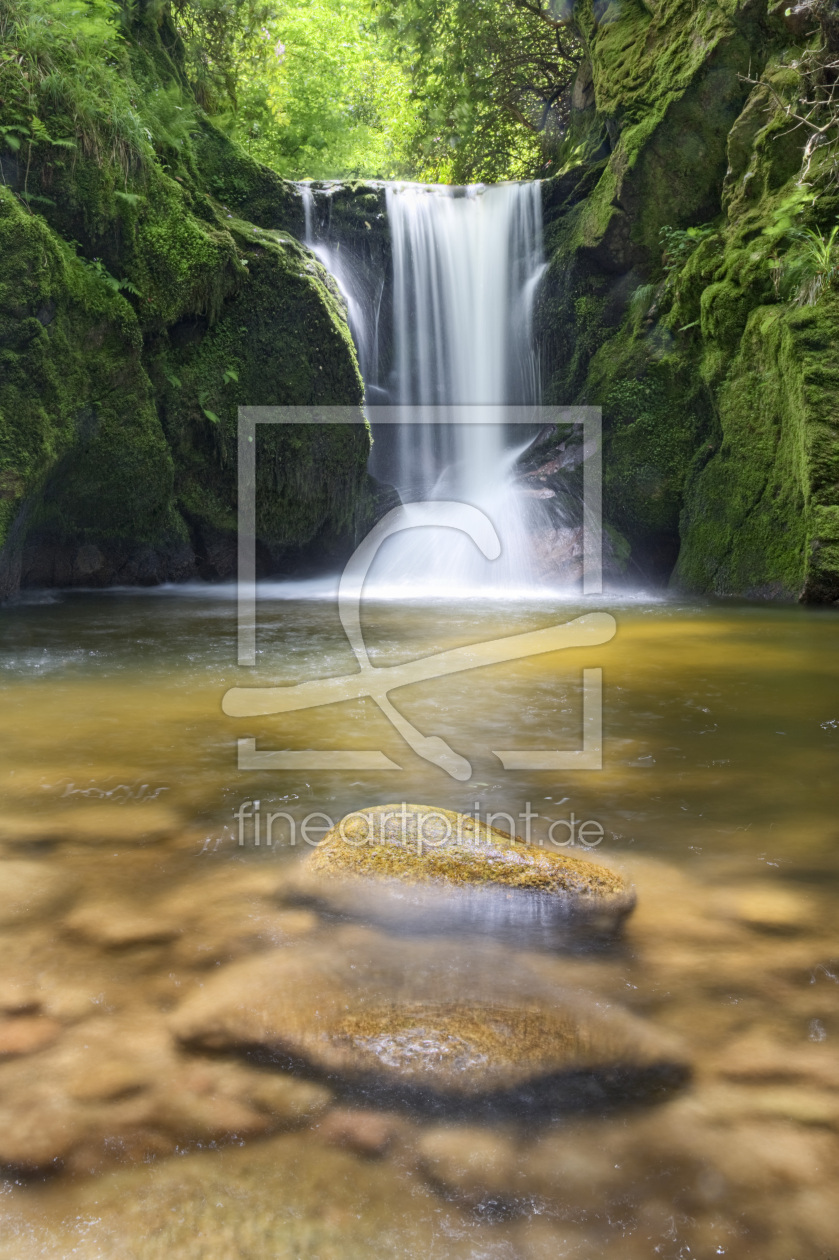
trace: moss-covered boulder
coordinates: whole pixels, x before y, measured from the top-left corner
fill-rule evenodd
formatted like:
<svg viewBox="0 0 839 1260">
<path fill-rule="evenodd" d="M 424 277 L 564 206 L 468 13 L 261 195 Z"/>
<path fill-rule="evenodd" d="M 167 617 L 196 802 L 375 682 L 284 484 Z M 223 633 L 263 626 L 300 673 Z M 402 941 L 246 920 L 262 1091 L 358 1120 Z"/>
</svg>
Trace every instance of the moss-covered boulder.
<svg viewBox="0 0 839 1260">
<path fill-rule="evenodd" d="M 25 539 L 50 515 L 72 512 L 73 558 L 86 545 L 107 537 L 137 549 L 152 545 L 163 558 L 164 567 L 174 576 L 185 563 L 187 532 L 173 502 L 174 464 L 155 407 L 151 385 L 142 363 L 143 338 L 134 311 L 124 297 L 112 291 L 39 216 L 30 214 L 9 190 L 0 188 L 0 485 L 0 596 L 12 593 L 19 583 Z M 74 572 L 81 580 L 86 574 L 84 552 Z M 87 567 L 97 567 L 91 549 Z"/>
<path fill-rule="evenodd" d="M 634 890 L 620 874 L 599 863 L 526 844 L 469 816 L 432 806 L 391 804 L 353 812 L 328 832 L 316 850 L 304 861 L 298 882 L 300 896 L 329 906 L 333 911 L 385 923 L 392 928 L 425 932 L 454 931 L 490 932 L 495 936 L 548 947 L 586 941 L 594 934 L 614 935 L 635 904 Z"/>
<path fill-rule="evenodd" d="M 541 991 L 530 972 L 506 967 L 503 950 L 456 965 L 450 943 L 416 945 L 357 929 L 342 928 L 310 947 L 280 950 L 225 967 L 182 1003 L 171 1019 L 172 1032 L 186 1045 L 207 1050 L 253 1053 L 281 1068 L 293 1065 L 331 1081 L 338 1088 L 379 1101 L 452 1108 L 514 1107 L 518 1115 L 530 1104 L 544 1114 L 554 1108 L 600 1105 L 663 1092 L 685 1081 L 688 1071 L 683 1054 L 673 1043 L 642 1022 L 617 1009 L 605 1010 L 585 999 Z"/>
<path fill-rule="evenodd" d="M 810 6 L 808 21 L 792 20 L 785 6 L 758 0 L 733 0 L 701 7 L 684 0 L 578 0 L 571 9 L 587 55 L 574 92 L 569 132 L 558 173 L 545 184 L 546 231 L 551 261 L 538 312 L 549 402 L 600 404 L 604 410 L 604 507 L 608 523 L 630 541 L 634 574 L 694 591 L 830 602 L 839 598 L 837 382 L 836 300 L 831 291 L 786 282 L 803 263 L 802 228 L 825 239 L 839 207 L 828 152 L 810 142 L 807 127 L 790 128 L 790 109 L 819 91 L 820 47 L 831 31 L 818 28 L 831 6 Z"/>
<path fill-rule="evenodd" d="M 177 38 L 165 9 L 140 3 L 126 19 L 125 36 L 102 62 L 96 114 L 69 111 L 65 97 L 41 93 L 38 146 L 4 153 L 0 205 L 0 599 L 24 585 L 98 585 L 231 576 L 235 573 L 237 408 L 241 405 L 348 405 L 359 409 L 364 394 L 343 299 L 318 260 L 285 229 L 304 230 L 301 194 L 221 136 L 201 114 L 185 83 Z M 353 426 L 260 427 L 257 456 L 257 551 L 261 571 L 281 572 L 347 554 L 375 517 L 375 488 L 365 472 L 371 437 L 364 422 Z M 73 77 L 73 26 L 55 25 L 52 57 L 65 66 L 69 91 L 83 90 Z M 17 109 L 12 62 L 4 63 L 0 111 Z"/>
</svg>

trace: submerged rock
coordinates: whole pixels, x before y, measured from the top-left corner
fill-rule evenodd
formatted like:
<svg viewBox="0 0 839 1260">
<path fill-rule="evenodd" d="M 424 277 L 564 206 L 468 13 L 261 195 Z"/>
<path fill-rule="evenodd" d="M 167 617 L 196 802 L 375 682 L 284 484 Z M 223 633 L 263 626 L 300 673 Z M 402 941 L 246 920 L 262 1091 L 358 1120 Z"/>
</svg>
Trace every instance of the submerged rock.
<svg viewBox="0 0 839 1260">
<path fill-rule="evenodd" d="M 129 902 L 123 904 L 104 901 L 85 903 L 72 912 L 64 921 L 65 928 L 72 935 L 90 943 L 113 949 L 128 947 L 133 945 L 164 944 L 178 936 L 180 927 L 175 923 L 134 909 Z"/>
<path fill-rule="evenodd" d="M 55 1020 L 37 1015 L 21 1015 L 10 1018 L 0 1018 L 0 1059 L 33 1053 L 53 1043 L 58 1037 L 61 1031 L 61 1025 Z"/>
<path fill-rule="evenodd" d="M 327 1109 L 331 1094 L 322 1084 L 262 1070 L 243 1063 L 218 1061 L 181 1054 L 151 1008 L 140 1008 L 125 1017 L 95 1016 L 63 1031 L 55 1021 L 35 1016 L 10 1017 L 0 1025 L 0 1167 L 32 1172 L 58 1166 L 87 1174 L 117 1163 L 156 1159 L 198 1143 L 242 1140 L 308 1124 Z"/>
<path fill-rule="evenodd" d="M 635 891 L 622 875 L 592 860 L 560 854 L 527 844 L 468 815 L 424 805 L 386 805 L 351 813 L 332 829 L 304 863 L 298 883 L 299 895 L 350 917 L 368 918 L 394 928 L 431 930 L 491 930 L 494 937 L 517 938 L 549 946 L 568 941 L 569 935 L 614 934 L 635 905 Z"/>
<path fill-rule="evenodd" d="M 337 1107 L 331 1110 L 318 1127 L 319 1137 L 328 1144 L 343 1147 L 363 1156 L 372 1157 L 383 1156 L 400 1132 L 399 1118 L 375 1110 Z"/>
<path fill-rule="evenodd" d="M 337 931 L 331 942 L 310 950 L 284 949 L 227 967 L 186 1000 L 172 1018 L 172 1030 L 183 1043 L 206 1050 L 252 1052 L 281 1066 L 293 1066 L 341 1084 L 346 1091 L 381 1101 L 452 1107 L 558 1106 L 577 1108 L 663 1090 L 683 1081 L 688 1073 L 683 1059 L 672 1043 L 626 1013 L 541 987 L 527 973 L 517 974 L 514 958 L 495 948 L 473 966 L 455 955 L 451 941 L 419 946 L 351 928 Z"/>
<path fill-rule="evenodd" d="M 432 1184 L 474 1206 L 502 1207 L 515 1198 L 520 1184 L 520 1155 L 515 1143 L 509 1136 L 494 1132 L 482 1126 L 442 1125 L 425 1130 L 418 1143 L 417 1152 L 421 1169 Z"/>
<path fill-rule="evenodd" d="M 5 927 L 46 916 L 71 899 L 75 890 L 61 872 L 38 860 L 20 859 L 3 859 L 0 865 L 0 926 Z"/>
</svg>

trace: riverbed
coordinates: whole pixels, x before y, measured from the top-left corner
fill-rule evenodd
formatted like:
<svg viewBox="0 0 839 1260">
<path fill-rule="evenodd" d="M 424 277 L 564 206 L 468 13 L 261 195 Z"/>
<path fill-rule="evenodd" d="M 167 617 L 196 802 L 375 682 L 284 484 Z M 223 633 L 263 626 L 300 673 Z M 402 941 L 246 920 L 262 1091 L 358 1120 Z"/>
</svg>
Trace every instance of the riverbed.
<svg viewBox="0 0 839 1260">
<path fill-rule="evenodd" d="M 228 688 L 343 676 L 359 669 L 328 591 L 265 587 L 258 602 L 257 668 L 239 667 L 233 589 L 197 588 L 34 595 L 4 611 L 0 643 L 3 862 L 0 1099 L 6 1143 L 1 1257 L 363 1257 L 745 1257 L 804 1260 L 835 1255 L 839 1223 L 834 1190 L 839 1164 L 839 948 L 834 927 L 839 855 L 836 797 L 839 709 L 837 623 L 833 610 L 626 596 L 510 603 L 370 601 L 363 611 L 364 644 L 377 668 L 606 611 L 618 622 L 613 641 L 460 672 L 395 690 L 389 698 L 423 735 L 441 737 L 472 766 L 464 782 L 416 755 L 370 698 L 264 718 L 226 718 L 220 704 Z M 170 1026 L 178 1006 L 226 967 L 274 950 L 346 949 L 346 931 L 373 932 L 386 953 L 384 929 L 338 923 L 294 902 L 283 890 L 328 823 L 362 807 L 407 800 L 487 816 L 531 842 L 616 866 L 635 882 L 639 905 L 614 947 L 552 953 L 521 943 L 468 938 L 451 942 L 452 976 L 478 964 L 541 979 L 545 1003 L 562 988 L 626 1009 L 679 1044 L 692 1079 L 656 1102 L 524 1117 L 428 1116 L 407 1105 L 365 1106 L 342 1095 L 340 1084 L 178 1045 Z M 495 750 L 579 750 L 583 737 L 583 670 L 603 669 L 603 770 L 504 770 Z M 239 770 L 236 741 L 248 739 L 258 752 L 379 751 L 393 769 L 280 769 Z M 417 969 L 437 942 L 416 938 Z"/>
</svg>

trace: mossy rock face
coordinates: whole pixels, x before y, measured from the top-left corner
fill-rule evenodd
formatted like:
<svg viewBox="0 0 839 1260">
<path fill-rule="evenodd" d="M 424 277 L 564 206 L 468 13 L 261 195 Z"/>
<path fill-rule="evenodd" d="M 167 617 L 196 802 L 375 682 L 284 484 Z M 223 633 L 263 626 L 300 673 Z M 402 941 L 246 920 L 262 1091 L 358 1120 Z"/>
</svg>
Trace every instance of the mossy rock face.
<svg viewBox="0 0 839 1260">
<path fill-rule="evenodd" d="M 236 559 L 238 406 L 339 405 L 357 409 L 358 425 L 260 428 L 257 443 L 257 557 L 259 573 L 286 573 L 343 559 L 377 516 L 375 486 L 365 471 L 372 440 L 361 412 L 363 389 L 342 296 L 314 256 L 282 228 L 304 229 L 300 191 L 256 163 L 199 115 L 189 98 L 177 40 L 165 10 L 154 19 L 143 6 L 130 19 L 114 70 L 137 98 L 168 100 L 188 120 L 174 149 L 158 132 L 128 165 L 112 153 L 93 154 L 81 140 L 73 151 L 39 146 L 28 164 L 4 154 L 0 202 L 0 600 L 24 585 L 103 585 L 234 576 Z"/>
<path fill-rule="evenodd" d="M 24 551 L 27 534 L 54 526 L 60 539 L 68 522 L 70 579 L 77 550 L 102 533 L 126 553 L 152 547 L 171 556 L 173 569 L 187 533 L 172 506 L 173 460 L 155 409 L 150 383 L 141 363 L 142 338 L 136 315 L 124 297 L 109 290 L 39 216 L 30 215 L 7 189 L 0 188 L 0 473 L 0 553 L 0 598 L 14 592 L 28 563 Z"/>
<path fill-rule="evenodd" d="M 834 292 L 823 292 L 813 307 L 800 309 L 778 282 L 786 256 L 796 253 L 794 227 L 809 226 L 828 234 L 839 207 L 829 158 L 805 151 L 806 135 L 789 127 L 789 114 L 810 91 L 798 69 L 816 23 L 791 24 L 783 6 L 746 0 L 696 6 L 676 0 L 576 0 L 572 16 L 585 46 L 584 89 L 574 93 L 563 163 L 545 186 L 544 205 L 550 263 L 537 310 L 548 403 L 602 405 L 604 424 L 604 509 L 607 520 L 631 542 L 631 567 L 640 577 L 697 592 L 829 602 L 838 599 L 836 394 L 839 377 Z M 803 188 L 816 194 L 814 205 L 796 219 Z"/>
<path fill-rule="evenodd" d="M 278 1066 L 294 1065 L 333 1083 L 337 1088 L 378 1101 L 444 1108 L 514 1107 L 519 1116 L 529 1104 L 544 1110 L 612 1103 L 666 1091 L 684 1082 L 688 1071 L 682 1051 L 647 1025 L 618 1010 L 604 1011 L 592 1002 L 539 990 L 532 974 L 505 967 L 502 950 L 474 959 L 467 978 L 453 962 L 451 942 L 417 946 L 361 930 L 343 928 L 314 946 L 276 951 L 225 968 L 182 1004 L 170 1021 L 174 1034 L 187 1045 L 215 1051 L 255 1052 Z"/>
<path fill-rule="evenodd" d="M 559 854 L 521 842 L 468 816 L 431 806 L 393 804 L 354 812 L 332 829 L 303 865 L 298 886 L 302 897 L 327 904 L 333 911 L 386 923 L 397 930 L 490 932 L 495 936 L 550 948 L 589 940 L 591 935 L 615 933 L 635 905 L 634 890 L 620 874 L 594 861 Z"/>
<path fill-rule="evenodd" d="M 834 417 L 839 380 L 839 364 L 832 362 L 831 348 L 839 332 L 839 303 L 828 297 L 819 308 L 787 313 L 775 306 L 753 310 L 737 356 L 720 395 L 724 438 L 719 450 L 699 467 L 688 490 L 684 521 L 685 541 L 675 575 L 683 587 L 717 593 L 826 600 L 839 598 L 839 579 L 829 514 L 835 503 L 839 471 L 839 448 Z"/>
</svg>

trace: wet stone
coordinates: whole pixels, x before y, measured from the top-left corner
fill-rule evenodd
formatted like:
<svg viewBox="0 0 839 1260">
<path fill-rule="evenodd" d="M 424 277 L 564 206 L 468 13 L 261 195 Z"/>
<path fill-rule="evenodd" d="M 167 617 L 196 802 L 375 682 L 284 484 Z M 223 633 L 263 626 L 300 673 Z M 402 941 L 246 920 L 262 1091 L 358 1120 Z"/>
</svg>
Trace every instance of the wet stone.
<svg viewBox="0 0 839 1260">
<path fill-rule="evenodd" d="M 492 1200 L 505 1204 L 514 1198 L 517 1190 L 517 1168 L 518 1154 L 516 1144 L 503 1135 L 484 1128 L 453 1125 L 440 1125 L 427 1130 L 419 1140 L 417 1150 L 421 1169 L 432 1184 L 472 1205 Z"/>
<path fill-rule="evenodd" d="M 162 1156 L 198 1143 L 240 1140 L 306 1125 L 326 1111 L 332 1097 L 323 1084 L 237 1062 L 183 1055 L 149 1008 L 125 1017 L 95 1017 L 67 1030 L 50 1044 L 29 1045 L 29 1051 L 6 1056 L 0 1064 L 0 1165 L 32 1171 L 59 1164 L 70 1171 L 97 1172 L 116 1162 Z M 7 1023 L 50 1025 L 53 1021 L 24 1016 Z"/>
<path fill-rule="evenodd" d="M 685 1082 L 688 1072 L 682 1052 L 648 1026 L 618 1009 L 606 1009 L 577 996 L 540 993 L 531 983 L 529 991 L 501 950 L 485 958 L 483 968 L 464 975 L 459 963 L 453 966 L 451 942 L 417 945 L 358 929 L 341 929 L 319 947 L 278 950 L 226 967 L 185 1000 L 171 1018 L 173 1032 L 184 1044 L 204 1050 L 254 1052 L 280 1066 L 294 1065 L 333 1081 L 347 1092 L 380 1102 L 454 1108 L 586 1108 L 665 1091 Z"/>
<path fill-rule="evenodd" d="M 330 1145 L 342 1147 L 364 1156 L 373 1157 L 383 1156 L 399 1133 L 401 1127 L 398 1118 L 374 1110 L 336 1107 L 328 1113 L 318 1128 L 319 1136 Z"/>
<path fill-rule="evenodd" d="M 10 1018 L 0 1019 L 0 1059 L 37 1052 L 55 1041 L 61 1032 L 61 1026 L 57 1021 L 41 1016 L 20 1015 Z"/>
<path fill-rule="evenodd" d="M 11 926 L 29 919 L 36 919 L 52 911 L 70 900 L 74 889 L 69 886 L 65 876 L 46 861 L 19 859 L 3 859 L 0 863 L 0 926 Z"/>
<path fill-rule="evenodd" d="M 628 880 L 598 861 L 553 852 L 521 841 L 466 815 L 428 805 L 388 805 L 358 811 L 344 818 L 303 863 L 297 881 L 298 895 L 346 916 L 384 924 L 392 930 L 490 932 L 495 939 L 514 940 L 547 947 L 583 941 L 592 934 L 614 935 L 635 906 L 635 892 Z"/>
<path fill-rule="evenodd" d="M 88 942 L 108 948 L 119 948 L 144 944 L 161 944 L 172 940 L 179 935 L 178 925 L 170 920 L 139 912 L 130 905 L 121 905 L 109 902 L 83 904 L 65 919 L 65 927 L 70 934 Z"/>
<path fill-rule="evenodd" d="M 815 909 L 812 899 L 792 889 L 764 883 L 754 883 L 740 888 L 728 894 L 724 901 L 724 909 L 730 917 L 756 931 L 768 933 L 793 934 L 805 931 L 813 925 Z"/>
</svg>

